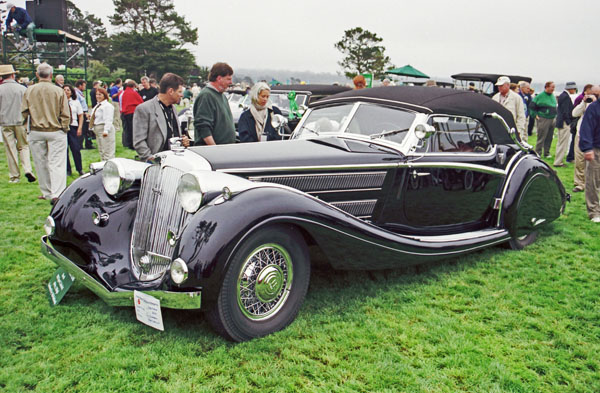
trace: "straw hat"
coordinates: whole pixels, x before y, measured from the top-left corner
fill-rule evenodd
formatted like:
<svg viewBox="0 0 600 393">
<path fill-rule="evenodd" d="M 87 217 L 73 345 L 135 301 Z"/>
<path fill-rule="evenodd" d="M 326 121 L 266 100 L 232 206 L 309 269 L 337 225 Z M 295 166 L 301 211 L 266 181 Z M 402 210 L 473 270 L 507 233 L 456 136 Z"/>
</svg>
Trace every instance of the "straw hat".
<svg viewBox="0 0 600 393">
<path fill-rule="evenodd" d="M 9 64 L 7 65 L 0 65 L 0 76 L 9 75 L 15 74 L 16 72 L 13 67 L 13 66 Z"/>
</svg>

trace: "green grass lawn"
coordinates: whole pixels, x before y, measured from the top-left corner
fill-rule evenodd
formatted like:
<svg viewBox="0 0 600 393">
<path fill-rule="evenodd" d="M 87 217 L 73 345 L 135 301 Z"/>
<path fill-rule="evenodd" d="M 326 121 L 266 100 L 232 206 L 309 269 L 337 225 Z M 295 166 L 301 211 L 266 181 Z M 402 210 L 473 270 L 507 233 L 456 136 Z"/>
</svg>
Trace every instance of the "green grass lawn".
<svg viewBox="0 0 600 393">
<path fill-rule="evenodd" d="M 9 184 L 4 148 L 0 148 L 0 392 L 250 392 L 254 391 L 281 392 L 600 392 L 600 225 L 588 221 L 582 192 L 575 194 L 564 215 L 540 234 L 536 243 L 520 252 L 498 247 L 413 269 L 376 272 L 340 272 L 323 268 L 313 271 L 308 296 L 295 322 L 283 331 L 239 345 L 226 341 L 212 331 L 200 312 L 163 309 L 164 333 L 138 323 L 133 308 L 111 308 L 76 281 L 58 307 L 49 307 L 44 286 L 57 267 L 39 252 L 44 221 L 50 210 L 49 202 L 37 200 L 38 183 Z M 566 189 L 571 191 L 573 164 L 558 170 Z M 97 150 L 83 150 L 84 166 L 100 159 Z M 133 157 L 135 153 L 121 149 L 119 134 L 117 156 Z"/>
</svg>

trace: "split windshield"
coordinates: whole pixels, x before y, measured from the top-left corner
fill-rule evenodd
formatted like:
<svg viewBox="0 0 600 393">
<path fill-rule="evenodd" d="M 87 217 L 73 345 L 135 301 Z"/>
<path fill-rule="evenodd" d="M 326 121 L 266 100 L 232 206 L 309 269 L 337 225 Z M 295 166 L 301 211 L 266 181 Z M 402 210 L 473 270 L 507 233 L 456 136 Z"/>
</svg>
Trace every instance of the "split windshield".
<svg viewBox="0 0 600 393">
<path fill-rule="evenodd" d="M 299 138 L 330 133 L 345 133 L 358 134 L 395 142 L 402 143 L 415 118 L 415 114 L 402 109 L 366 103 L 353 103 L 317 108 L 311 111 L 305 119 L 301 128 L 297 130 L 295 137 Z"/>
</svg>

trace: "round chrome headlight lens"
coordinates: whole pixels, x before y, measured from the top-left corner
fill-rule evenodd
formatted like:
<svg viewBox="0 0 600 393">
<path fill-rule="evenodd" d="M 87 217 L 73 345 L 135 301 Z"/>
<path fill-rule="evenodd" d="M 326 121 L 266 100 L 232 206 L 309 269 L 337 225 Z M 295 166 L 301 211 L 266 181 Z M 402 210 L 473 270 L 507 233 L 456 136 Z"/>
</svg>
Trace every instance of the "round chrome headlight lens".
<svg viewBox="0 0 600 393">
<path fill-rule="evenodd" d="M 188 173 L 183 175 L 180 179 L 177 189 L 178 198 L 183 209 L 189 213 L 194 213 L 200 208 L 203 198 L 203 194 L 196 176 Z"/>
<path fill-rule="evenodd" d="M 44 224 L 44 228 L 46 235 L 50 236 L 54 234 L 55 230 L 55 222 L 51 216 L 48 216 Z"/>
<path fill-rule="evenodd" d="M 176 284 L 180 284 L 184 282 L 188 277 L 188 269 L 187 265 L 181 258 L 177 258 L 172 262 L 170 272 L 172 281 Z"/>
<path fill-rule="evenodd" d="M 119 166 L 117 162 L 111 161 L 107 161 L 103 169 L 102 174 L 102 181 L 106 192 L 110 195 L 115 195 L 121 190 L 122 184 L 122 179 Z"/>
</svg>

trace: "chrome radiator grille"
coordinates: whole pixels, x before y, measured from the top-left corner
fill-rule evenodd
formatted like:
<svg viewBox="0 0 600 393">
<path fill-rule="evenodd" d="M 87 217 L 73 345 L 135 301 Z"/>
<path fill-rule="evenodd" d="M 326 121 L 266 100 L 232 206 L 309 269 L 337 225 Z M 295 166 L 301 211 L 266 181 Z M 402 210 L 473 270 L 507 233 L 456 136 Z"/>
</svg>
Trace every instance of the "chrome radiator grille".
<svg viewBox="0 0 600 393">
<path fill-rule="evenodd" d="M 275 183 L 285 185 L 308 193 L 333 192 L 359 190 L 376 190 L 382 188 L 386 174 L 385 170 L 380 172 L 358 172 L 331 174 L 286 175 L 262 176 L 250 177 L 249 180 L 255 181 Z"/>
<path fill-rule="evenodd" d="M 178 182 L 183 172 L 170 166 L 162 168 L 158 165 L 153 165 L 146 170 L 142 183 L 132 238 L 132 257 L 134 274 L 141 280 L 146 281 L 158 278 L 169 268 L 171 261 L 172 247 L 168 245 L 167 234 L 169 230 L 178 236 L 189 216 L 181 207 L 177 199 L 176 193 Z"/>
</svg>

